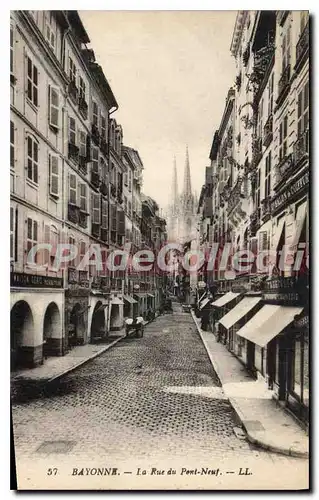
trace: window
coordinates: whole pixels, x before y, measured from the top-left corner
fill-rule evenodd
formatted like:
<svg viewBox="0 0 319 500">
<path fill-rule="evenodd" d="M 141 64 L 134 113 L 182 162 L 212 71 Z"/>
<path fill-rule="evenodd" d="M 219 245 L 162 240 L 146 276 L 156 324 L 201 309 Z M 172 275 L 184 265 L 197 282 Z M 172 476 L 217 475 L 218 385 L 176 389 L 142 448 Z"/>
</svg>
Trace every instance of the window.
<svg viewBox="0 0 319 500">
<path fill-rule="evenodd" d="M 50 11 L 46 11 L 45 14 L 45 21 L 46 19 L 45 28 L 45 36 L 48 43 L 52 50 L 55 51 L 55 39 L 56 41 L 55 28 L 54 21 L 52 12 Z"/>
<path fill-rule="evenodd" d="M 93 147 L 92 150 L 92 171 L 98 173 L 99 173 L 99 152 L 98 148 Z"/>
<path fill-rule="evenodd" d="M 76 123 L 74 118 L 70 117 L 69 118 L 69 142 L 74 145 L 76 144 Z"/>
<path fill-rule="evenodd" d="M 260 102 L 258 113 L 257 132 L 258 138 L 262 138 L 263 132 L 263 112 L 264 104 L 264 100 L 263 98 Z"/>
<path fill-rule="evenodd" d="M 30 250 L 38 243 L 38 222 L 29 218 L 27 220 L 27 253 L 29 254 Z M 35 258 L 36 259 L 34 259 L 37 264 L 38 260 L 38 253 L 36 253 Z"/>
<path fill-rule="evenodd" d="M 69 55 L 69 77 L 71 82 L 75 85 L 76 85 L 76 73 L 77 73 L 75 64 L 71 57 Z"/>
<path fill-rule="evenodd" d="M 49 125 L 57 129 L 58 127 L 59 129 L 59 92 L 58 88 L 51 86 L 49 88 Z"/>
<path fill-rule="evenodd" d="M 75 246 L 75 238 L 73 237 L 69 237 L 69 245 Z M 69 261 L 69 266 L 71 267 L 75 267 L 76 265 L 76 257 L 71 261 Z M 69 251 L 73 253 L 72 250 L 72 246 Z"/>
<path fill-rule="evenodd" d="M 101 138 L 106 141 L 107 141 L 106 126 L 106 119 L 102 114 L 101 117 Z"/>
<path fill-rule="evenodd" d="M 70 174 L 69 181 L 69 203 L 73 205 L 76 205 L 77 203 L 77 194 L 76 181 L 76 177 L 74 174 Z"/>
<path fill-rule="evenodd" d="M 80 185 L 80 210 L 84 212 L 87 212 L 87 188 L 86 184 L 82 183 Z"/>
<path fill-rule="evenodd" d="M 82 262 L 85 256 L 86 252 L 86 243 L 83 241 L 81 241 L 80 244 L 79 255 L 80 259 L 80 263 Z M 86 271 L 88 269 L 82 269 Z"/>
<path fill-rule="evenodd" d="M 269 197 L 270 196 L 271 186 L 271 151 L 266 158 L 265 173 L 265 198 Z"/>
<path fill-rule="evenodd" d="M 263 251 L 268 250 L 268 232 L 266 231 L 261 231 L 258 236 L 259 238 L 259 251 Z"/>
<path fill-rule="evenodd" d="M 301 394 L 301 377 L 302 371 L 301 367 L 302 359 L 301 342 L 300 339 L 295 339 L 295 347 L 293 351 L 294 358 L 293 383 L 293 390 L 300 398 Z"/>
<path fill-rule="evenodd" d="M 130 218 L 132 214 L 132 206 L 131 201 L 128 201 L 128 214 Z"/>
<path fill-rule="evenodd" d="M 108 203 L 106 200 L 102 199 L 102 217 L 101 226 L 106 229 L 108 228 Z"/>
<path fill-rule="evenodd" d="M 281 161 L 286 157 L 287 153 L 287 146 L 288 126 L 288 115 L 286 115 L 280 124 L 279 131 L 279 161 Z"/>
<path fill-rule="evenodd" d="M 256 208 L 258 209 L 260 205 L 260 168 L 258 168 L 257 172 L 256 187 L 255 196 L 255 200 Z"/>
<path fill-rule="evenodd" d="M 92 193 L 92 222 L 95 224 L 100 224 L 100 198 L 99 194 Z"/>
<path fill-rule="evenodd" d="M 282 73 L 286 69 L 290 62 L 290 26 L 291 25 L 287 24 L 287 27 L 282 37 Z"/>
<path fill-rule="evenodd" d="M 80 156 L 81 156 L 85 158 L 86 156 L 86 145 L 87 141 L 86 134 L 84 131 L 79 131 L 79 140 Z"/>
<path fill-rule="evenodd" d="M 97 127 L 98 129 L 98 107 L 97 103 L 93 101 L 92 112 L 92 121 L 93 125 Z"/>
<path fill-rule="evenodd" d="M 80 99 L 86 100 L 86 86 L 84 81 L 82 77 L 80 75 L 79 77 L 79 95 Z"/>
<path fill-rule="evenodd" d="M 38 182 L 38 143 L 33 137 L 29 136 L 27 138 L 27 177 L 32 181 L 37 184 Z"/>
<path fill-rule="evenodd" d="M 308 129 L 309 119 L 309 83 L 308 81 L 298 95 L 298 137 L 302 135 Z"/>
<path fill-rule="evenodd" d="M 50 181 L 50 195 L 58 197 L 59 195 L 59 158 L 58 156 L 53 154 L 49 154 L 49 159 Z"/>
<path fill-rule="evenodd" d="M 14 74 L 14 30 L 12 24 L 10 27 L 10 73 L 13 74 Z"/>
<path fill-rule="evenodd" d="M 270 116 L 273 112 L 273 98 L 274 80 L 274 73 L 272 73 L 268 85 L 268 116 Z"/>
<path fill-rule="evenodd" d="M 10 123 L 10 167 L 14 168 L 15 164 L 15 129 L 14 124 L 11 120 Z"/>
<path fill-rule="evenodd" d="M 10 207 L 10 260 L 14 260 L 14 258 L 15 250 L 14 252 L 15 247 L 15 243 L 14 224 L 14 208 L 12 207 Z"/>
<path fill-rule="evenodd" d="M 132 190 L 132 172 L 129 168 L 128 175 L 128 189 L 130 193 Z"/>
<path fill-rule="evenodd" d="M 101 175 L 102 179 L 105 184 L 108 184 L 108 171 L 107 164 L 101 156 L 100 161 L 100 165 Z"/>
<path fill-rule="evenodd" d="M 30 101 L 36 106 L 38 106 L 38 72 L 37 68 L 29 57 L 27 57 L 27 96 Z"/>
</svg>

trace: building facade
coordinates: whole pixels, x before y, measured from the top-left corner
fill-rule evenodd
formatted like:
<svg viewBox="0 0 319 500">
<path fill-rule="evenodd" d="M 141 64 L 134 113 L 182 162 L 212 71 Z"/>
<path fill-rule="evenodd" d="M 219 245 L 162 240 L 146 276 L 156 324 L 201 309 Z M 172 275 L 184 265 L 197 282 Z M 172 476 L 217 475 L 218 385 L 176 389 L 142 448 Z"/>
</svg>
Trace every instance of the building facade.
<svg viewBox="0 0 319 500">
<path fill-rule="evenodd" d="M 212 280 L 218 288 L 219 299 L 212 303 L 211 322 L 214 331 L 217 319 L 219 323 L 218 332 L 229 348 L 255 375 L 264 379 L 282 404 L 288 405 L 302 419 L 307 419 L 309 402 L 308 370 L 309 348 L 309 293 L 308 278 L 309 222 L 308 218 L 309 176 L 309 19 L 307 11 L 238 11 L 231 46 L 231 54 L 235 58 L 237 74 L 234 84 L 228 92 L 220 128 L 215 132 L 210 153 L 211 164 L 202 191 L 198 209 L 201 217 L 200 238 L 201 245 L 211 246 L 210 237 L 221 246 L 212 275 L 203 276 L 208 285 Z M 233 256 L 239 252 L 257 256 L 246 265 L 237 267 Z M 228 242 L 231 248 L 226 257 L 226 265 L 221 269 L 221 256 Z M 260 257 L 266 252 L 267 258 Z"/>
<path fill-rule="evenodd" d="M 37 366 L 48 356 L 62 355 L 76 345 L 103 340 L 109 331 L 123 328 L 125 297 L 134 304 L 126 270 L 119 269 L 109 272 L 107 264 L 111 254 L 122 249 L 126 239 L 131 241 L 133 232 L 135 249 L 140 246 L 141 210 L 140 190 L 143 166 L 136 151 L 123 147 L 123 130 L 111 114 L 119 107 L 109 84 L 89 45 L 90 40 L 77 11 L 12 11 L 10 23 L 10 251 L 11 285 L 11 347 L 12 369 Z M 38 251 L 29 253 L 37 245 L 42 245 Z M 59 245 L 64 245 L 62 254 Z"/>
</svg>

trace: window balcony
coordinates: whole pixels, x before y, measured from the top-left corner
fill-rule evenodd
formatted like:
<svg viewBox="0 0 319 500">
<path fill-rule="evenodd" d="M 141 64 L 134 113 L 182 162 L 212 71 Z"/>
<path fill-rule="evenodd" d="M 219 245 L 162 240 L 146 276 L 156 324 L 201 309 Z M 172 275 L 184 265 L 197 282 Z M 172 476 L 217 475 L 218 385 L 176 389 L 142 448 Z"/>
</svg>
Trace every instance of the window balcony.
<svg viewBox="0 0 319 500">
<path fill-rule="evenodd" d="M 262 139 L 261 137 L 257 137 L 254 142 L 253 145 L 252 157 L 252 162 L 255 168 L 257 166 L 260 161 L 262 157 L 263 152 L 262 150 L 263 146 Z"/>
<path fill-rule="evenodd" d="M 79 110 L 82 116 L 85 120 L 88 118 L 88 106 L 87 102 L 86 102 L 84 97 L 81 96 L 79 99 Z"/>
<path fill-rule="evenodd" d="M 68 155 L 69 159 L 78 163 L 79 159 L 79 148 L 74 144 L 69 142 L 68 147 Z"/>
<path fill-rule="evenodd" d="M 100 289 L 101 287 L 101 277 L 97 276 L 94 276 L 92 279 L 91 284 L 91 288 L 94 289 Z"/>
<path fill-rule="evenodd" d="M 85 175 L 87 175 L 87 164 L 86 157 L 85 157 L 81 155 L 79 157 L 79 170 Z"/>
<path fill-rule="evenodd" d="M 88 273 L 87 271 L 82 270 L 80 271 L 79 272 L 79 285 L 82 287 L 89 288 L 89 284 Z"/>
<path fill-rule="evenodd" d="M 100 185 L 100 177 L 98 173 L 94 171 L 91 171 L 91 183 L 94 187 L 98 188 Z"/>
<path fill-rule="evenodd" d="M 115 199 L 116 195 L 116 186 L 112 184 L 111 183 L 110 189 L 111 187 L 110 191 L 111 189 L 111 194 Z"/>
<path fill-rule="evenodd" d="M 82 210 L 80 210 L 79 215 L 79 224 L 82 228 L 86 229 L 87 227 L 87 221 L 88 213 Z"/>
<path fill-rule="evenodd" d="M 292 170 L 294 166 L 294 157 L 292 153 L 291 153 L 280 160 L 276 167 L 276 175 L 277 173 L 276 185 L 280 183 L 280 182 L 288 177 L 292 172 Z"/>
<path fill-rule="evenodd" d="M 80 210 L 79 207 L 70 203 L 68 205 L 68 220 L 73 223 L 76 224 L 80 223 L 79 222 L 79 214 Z"/>
<path fill-rule="evenodd" d="M 271 198 L 268 196 L 261 201 L 261 219 L 265 222 L 270 219 L 271 213 Z"/>
<path fill-rule="evenodd" d="M 254 210 L 250 217 L 249 230 L 249 232 L 251 237 L 254 237 L 260 226 L 260 209 L 258 208 Z"/>
<path fill-rule="evenodd" d="M 118 190 L 117 193 L 117 199 L 119 204 L 122 204 L 123 202 L 123 197 L 122 190 Z"/>
<path fill-rule="evenodd" d="M 108 196 L 108 186 L 103 180 L 100 186 L 100 191 L 104 196 Z"/>
<path fill-rule="evenodd" d="M 69 84 L 68 88 L 68 92 L 70 96 L 75 103 L 77 103 L 78 97 L 78 88 L 76 86 L 74 81 L 72 80 Z"/>
<path fill-rule="evenodd" d="M 301 34 L 297 44 L 296 47 L 296 63 L 295 67 L 296 71 L 300 70 L 308 55 L 309 47 L 309 20 L 306 25 L 306 26 Z"/>
<path fill-rule="evenodd" d="M 108 143 L 103 139 L 101 139 L 100 146 L 101 152 L 105 155 L 103 156 L 108 156 Z"/>
<path fill-rule="evenodd" d="M 100 238 L 100 224 L 94 223 L 92 223 L 91 229 L 91 233 L 93 237 L 98 238 Z"/>
<path fill-rule="evenodd" d="M 278 95 L 277 100 L 276 102 L 278 106 L 280 106 L 287 95 L 289 90 L 290 85 L 291 73 L 291 68 L 289 63 L 284 69 L 278 83 Z"/>
<path fill-rule="evenodd" d="M 78 282 L 78 271 L 73 267 L 68 267 L 68 283 L 71 284 L 77 284 Z"/>
<path fill-rule="evenodd" d="M 273 116 L 271 113 L 268 118 L 264 127 L 264 134 L 263 145 L 267 148 L 270 144 L 273 138 Z"/>
<path fill-rule="evenodd" d="M 101 228 L 101 240 L 105 241 L 106 243 L 108 240 L 108 229 L 106 228 Z"/>
<path fill-rule="evenodd" d="M 92 135 L 92 139 L 96 146 L 99 146 L 100 144 L 100 134 L 98 129 L 96 125 L 92 124 L 91 131 Z"/>
<path fill-rule="evenodd" d="M 308 158 L 309 152 L 309 130 L 306 130 L 305 132 L 300 135 L 294 145 L 294 156 L 295 164 L 296 166 L 300 164 L 304 159 Z"/>
</svg>

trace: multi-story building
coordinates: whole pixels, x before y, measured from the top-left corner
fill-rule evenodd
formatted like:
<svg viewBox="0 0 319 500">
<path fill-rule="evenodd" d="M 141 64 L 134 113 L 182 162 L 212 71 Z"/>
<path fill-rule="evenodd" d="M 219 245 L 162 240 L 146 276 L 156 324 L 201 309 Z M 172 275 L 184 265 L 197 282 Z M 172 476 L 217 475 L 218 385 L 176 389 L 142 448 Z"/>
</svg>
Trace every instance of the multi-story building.
<svg viewBox="0 0 319 500">
<path fill-rule="evenodd" d="M 207 197 L 212 199 L 212 228 L 213 240 L 222 246 L 231 241 L 231 257 L 236 252 L 250 250 L 255 256 L 250 265 L 231 274 L 218 270 L 213 275 L 219 286 L 220 299 L 213 303 L 213 325 L 218 318 L 227 346 L 259 377 L 265 378 L 279 400 L 287 404 L 303 418 L 308 416 L 308 375 L 309 339 L 307 258 L 309 245 L 308 200 L 309 180 L 309 64 L 308 60 L 309 32 L 308 12 L 294 11 L 238 11 L 230 51 L 236 60 L 237 74 L 234 87 L 229 91 L 220 128 L 215 132 L 210 155 L 212 171 L 203 188 L 199 210 L 202 221 L 200 238 L 209 241 L 204 208 Z M 269 255 L 266 261 L 257 256 L 266 251 Z M 232 131 L 225 135 L 227 121 Z M 262 334 L 261 323 L 265 326 Z"/>
<path fill-rule="evenodd" d="M 109 284 L 104 269 L 97 270 L 93 264 L 76 269 L 92 243 L 99 243 L 102 253 L 109 248 L 109 113 L 117 108 L 116 100 L 100 66 L 96 63 L 93 51 L 87 47 L 89 38 L 76 11 L 18 11 L 11 14 L 11 61 L 10 72 L 11 94 L 11 255 L 12 340 L 13 366 L 33 366 L 42 362 L 43 356 L 60 355 L 76 344 L 91 341 L 106 334 L 109 302 L 105 293 Z M 57 243 L 74 245 L 75 253 L 72 260 L 57 267 Z M 44 266 L 41 270 L 30 267 L 27 262 L 28 252 L 37 243 L 48 243 L 53 247 L 37 252 L 35 262 Z"/>
</svg>

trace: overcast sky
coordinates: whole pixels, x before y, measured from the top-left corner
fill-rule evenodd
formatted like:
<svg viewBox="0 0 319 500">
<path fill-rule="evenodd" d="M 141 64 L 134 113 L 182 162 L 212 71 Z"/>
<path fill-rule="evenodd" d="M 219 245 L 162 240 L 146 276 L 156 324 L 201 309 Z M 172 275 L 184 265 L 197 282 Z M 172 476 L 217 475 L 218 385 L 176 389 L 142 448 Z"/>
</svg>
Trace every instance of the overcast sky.
<svg viewBox="0 0 319 500">
<path fill-rule="evenodd" d="M 142 12 L 114 11 L 80 11 L 81 18 L 88 33 L 98 62 L 102 67 L 119 104 L 119 109 L 114 115 L 123 128 L 124 144 L 137 149 L 144 163 L 144 176 L 143 193 L 152 196 L 163 209 L 168 203 L 171 191 L 173 158 L 176 154 L 179 188 L 183 186 L 186 143 L 188 144 L 193 188 L 199 192 L 204 181 L 205 166 L 209 165 L 208 157 L 214 130 L 218 127 L 222 114 L 228 89 L 234 83 L 235 75 L 234 61 L 230 53 L 230 45 L 237 12 L 189 11 Z"/>
</svg>

